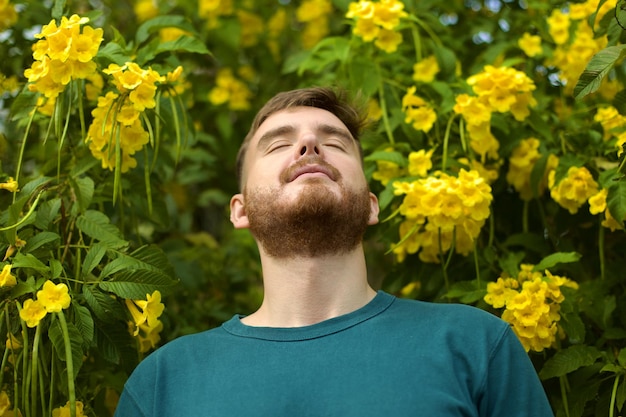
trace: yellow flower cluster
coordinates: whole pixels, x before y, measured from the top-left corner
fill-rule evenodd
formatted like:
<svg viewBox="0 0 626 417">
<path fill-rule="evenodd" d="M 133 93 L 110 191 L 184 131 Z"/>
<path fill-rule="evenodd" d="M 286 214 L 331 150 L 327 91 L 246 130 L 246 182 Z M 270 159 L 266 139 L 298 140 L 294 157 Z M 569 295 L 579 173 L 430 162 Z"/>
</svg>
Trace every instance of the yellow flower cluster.
<svg viewBox="0 0 626 417">
<path fill-rule="evenodd" d="M 474 249 L 474 241 L 479 234 L 482 226 L 490 214 L 490 205 L 493 198 L 490 187 L 477 171 L 467 171 L 461 168 L 457 178 L 438 171 L 433 175 L 410 182 L 397 181 L 393 183 L 395 195 L 405 195 L 398 212 L 406 218 L 400 226 L 401 241 L 393 249 L 399 261 L 403 261 L 407 254 L 419 253 L 420 259 L 425 262 L 439 262 L 439 255 L 454 247 L 457 253 L 466 255 Z M 415 168 L 419 170 L 426 165 L 417 164 Z"/>
<path fill-rule="evenodd" d="M 71 302 L 71 298 L 69 294 L 67 285 L 63 283 L 56 284 L 48 279 L 37 293 L 36 299 L 26 299 L 20 312 L 20 318 L 25 322 L 28 327 L 36 327 L 43 318 L 49 313 L 55 313 L 60 311 L 69 307 Z"/>
<path fill-rule="evenodd" d="M 548 181 L 549 172 L 553 171 L 558 165 L 558 157 L 552 154 L 549 155 L 543 178 L 534 191 L 531 187 L 531 175 L 536 163 L 542 157 L 539 151 L 540 141 L 535 138 L 528 138 L 520 141 L 520 142 L 513 151 L 509 159 L 509 168 L 506 177 L 507 182 L 513 186 L 520 195 L 523 200 L 530 201 L 535 195 L 535 191 L 539 196 L 545 191 Z"/>
<path fill-rule="evenodd" d="M 493 159 L 498 159 L 497 153 L 499 146 L 497 139 L 491 134 L 490 127 L 491 114 L 495 112 L 504 113 L 510 112 L 516 120 L 523 121 L 530 113 L 529 108 L 537 105 L 532 93 L 535 88 L 534 82 L 524 73 L 509 67 L 495 67 L 487 64 L 482 72 L 468 78 L 467 82 L 471 87 L 476 96 L 471 96 L 467 94 L 461 94 L 457 96 L 454 111 L 465 119 L 470 137 L 470 146 L 483 160 L 487 155 Z"/>
<path fill-rule="evenodd" d="M 402 100 L 402 109 L 405 115 L 405 123 L 412 123 L 412 127 L 417 130 L 420 130 L 426 133 L 432 128 L 437 119 L 437 115 L 428 102 L 416 95 L 416 87 L 414 86 L 408 89 Z"/>
<path fill-rule="evenodd" d="M 157 345 L 160 339 L 160 333 L 163 328 L 163 324 L 159 319 L 164 310 L 164 306 L 161 302 L 161 293 L 157 290 L 150 294 L 146 294 L 146 300 L 125 300 L 126 305 L 134 321 L 129 323 L 131 334 L 137 338 L 140 352 L 146 352 Z"/>
<path fill-rule="evenodd" d="M 207 26 L 209 29 L 213 29 L 219 26 L 219 16 L 225 16 L 232 15 L 234 11 L 233 0 L 198 0 L 198 16 L 207 21 Z"/>
<path fill-rule="evenodd" d="M 149 142 L 149 135 L 142 125 L 141 116 L 145 110 L 155 108 L 156 104 L 155 98 L 157 89 L 157 83 L 174 82 L 179 78 L 182 71 L 182 66 L 163 76 L 150 68 L 143 69 L 135 63 L 129 62 L 122 66 L 112 64 L 103 72 L 112 76 L 114 85 L 119 93 L 109 92 L 104 96 L 98 98 L 97 107 L 92 111 L 93 121 L 89 128 L 86 140 L 94 157 L 101 160 L 103 168 L 114 170 L 117 160 L 115 143 L 119 143 L 121 160 L 121 172 L 126 172 L 131 168 L 136 167 L 137 163 L 133 155 Z"/>
<path fill-rule="evenodd" d="M 568 13 L 559 9 L 554 9 L 547 21 L 549 29 L 549 33 L 557 47 L 547 65 L 556 66 L 560 71 L 559 76 L 565 86 L 565 92 L 572 92 L 577 80 L 592 56 L 605 47 L 608 43 L 607 35 L 596 36 L 594 30 L 589 24 L 589 18 L 592 14 L 596 14 L 595 21 L 600 22 L 605 14 L 616 8 L 616 0 L 608 0 L 598 9 L 599 0 L 588 0 L 582 3 L 571 4 Z"/>
<path fill-rule="evenodd" d="M 0 98 L 6 93 L 12 95 L 17 94 L 20 88 L 20 83 L 16 75 L 12 75 L 8 77 L 0 72 Z"/>
<path fill-rule="evenodd" d="M 248 110 L 251 105 L 250 101 L 253 95 L 244 82 L 236 78 L 230 68 L 224 68 L 219 71 L 216 78 L 215 86 L 209 93 L 209 100 L 212 104 L 217 105 L 228 103 L 228 108 L 232 110 Z"/>
<path fill-rule="evenodd" d="M 329 34 L 329 17 L 333 11 L 333 6 L 331 0 L 304 0 L 296 10 L 296 17 L 297 21 L 305 25 L 301 34 L 302 45 L 308 50 L 317 44 L 321 40 Z"/>
<path fill-rule="evenodd" d="M 245 10 L 238 10 L 236 14 L 241 27 L 240 40 L 240 45 L 243 47 L 250 47 L 255 46 L 258 42 L 260 35 L 264 33 L 265 29 L 264 23 L 262 17 Z"/>
<path fill-rule="evenodd" d="M 620 114 L 616 108 L 612 106 L 606 106 L 598 109 L 596 114 L 594 117 L 594 121 L 600 123 L 604 132 L 603 139 L 606 141 L 614 137 L 616 138 L 616 146 L 618 149 L 618 156 L 621 156 L 623 152 L 623 145 L 626 144 L 626 117 Z"/>
<path fill-rule="evenodd" d="M 353 34 L 360 37 L 366 42 L 373 42 L 380 49 L 388 53 L 395 52 L 403 39 L 401 34 L 396 30 L 400 24 L 401 19 L 409 16 L 404 10 L 404 5 L 401 1 L 395 0 L 381 0 L 377 2 L 368 0 L 360 0 L 357 2 L 350 2 L 346 17 L 355 20 L 355 24 L 353 30 Z"/>
<path fill-rule="evenodd" d="M 72 79 L 85 79 L 96 71 L 96 64 L 92 59 L 97 53 L 103 38 L 103 32 L 101 28 L 94 29 L 89 26 L 84 26 L 81 33 L 81 26 L 87 23 L 89 19 L 85 17 L 81 18 L 77 15 L 73 15 L 69 18 L 62 17 L 59 27 L 53 19 L 48 25 L 44 25 L 41 32 L 34 36 L 40 40 L 33 46 L 33 55 L 34 61 L 30 68 L 25 70 L 24 74 L 30 83 L 28 87 L 30 91 L 42 93 L 48 98 L 55 98 Z"/>
<path fill-rule="evenodd" d="M 609 210 L 607 205 L 606 200 L 608 193 L 608 189 L 601 189 L 599 192 L 589 198 L 588 200 L 590 208 L 589 209 L 591 214 L 594 215 L 604 213 L 604 219 L 601 224 L 604 227 L 608 228 L 612 231 L 624 229 L 623 222 L 626 221 L 626 217 L 620 222 L 615 219 L 611 214 Z"/>
<path fill-rule="evenodd" d="M 560 319 L 560 304 L 565 298 L 561 291 L 561 287 L 578 288 L 578 284 L 565 277 L 553 275 L 546 269 L 545 274 L 533 270 L 535 265 L 521 264 L 521 269 L 516 278 L 505 276 L 498 278 L 496 282 L 490 282 L 487 286 L 487 293 L 484 298 L 487 303 L 495 308 L 506 308 L 502 314 L 502 319 L 510 324 L 527 352 L 531 350 L 540 352 L 554 344 L 558 329 L 556 324 Z"/>
<path fill-rule="evenodd" d="M 7 30 L 17 22 L 17 13 L 14 5 L 8 0 L 0 0 L 0 32 Z"/>
<path fill-rule="evenodd" d="M 586 167 L 577 167 L 573 166 L 568 169 L 567 176 L 560 180 L 558 184 L 555 184 L 555 171 L 550 171 L 549 176 L 549 185 L 551 197 L 561 206 L 566 209 L 572 214 L 575 214 L 578 210 L 588 199 L 596 194 L 599 190 L 598 184 Z"/>
</svg>

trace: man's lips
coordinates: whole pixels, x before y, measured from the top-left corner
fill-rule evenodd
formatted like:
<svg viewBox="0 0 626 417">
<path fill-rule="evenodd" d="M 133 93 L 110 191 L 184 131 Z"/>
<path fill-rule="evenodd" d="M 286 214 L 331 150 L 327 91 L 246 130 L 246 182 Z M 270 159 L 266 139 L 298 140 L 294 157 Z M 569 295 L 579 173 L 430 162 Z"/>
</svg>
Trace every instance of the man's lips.
<svg viewBox="0 0 626 417">
<path fill-rule="evenodd" d="M 327 176 L 330 180 L 336 181 L 336 177 L 332 171 L 328 168 L 324 166 L 320 165 L 306 165 L 295 168 L 288 177 L 288 182 L 292 182 L 302 175 L 311 174 L 321 174 Z"/>
</svg>

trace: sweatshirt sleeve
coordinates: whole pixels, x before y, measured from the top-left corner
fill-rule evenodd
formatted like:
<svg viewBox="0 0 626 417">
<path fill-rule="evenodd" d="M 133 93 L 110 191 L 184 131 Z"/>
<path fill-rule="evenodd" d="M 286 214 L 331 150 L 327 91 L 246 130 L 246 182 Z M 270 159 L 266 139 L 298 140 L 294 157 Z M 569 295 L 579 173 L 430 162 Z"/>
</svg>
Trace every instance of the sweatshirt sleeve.
<svg viewBox="0 0 626 417">
<path fill-rule="evenodd" d="M 479 405 L 480 417 L 555 417 L 541 382 L 531 361 L 512 329 L 507 326 L 499 341 L 494 347 L 489 361 L 484 383 L 484 395 Z"/>
</svg>

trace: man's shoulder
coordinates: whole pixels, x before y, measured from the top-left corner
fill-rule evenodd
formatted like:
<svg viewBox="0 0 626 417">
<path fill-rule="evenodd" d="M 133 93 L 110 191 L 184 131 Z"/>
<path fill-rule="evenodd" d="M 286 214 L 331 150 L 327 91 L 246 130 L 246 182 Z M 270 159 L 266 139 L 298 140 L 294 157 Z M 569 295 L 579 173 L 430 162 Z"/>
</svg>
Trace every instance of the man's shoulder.
<svg viewBox="0 0 626 417">
<path fill-rule="evenodd" d="M 503 330 L 509 326 L 500 318 L 489 312 L 474 306 L 457 303 L 433 302 L 401 298 L 397 298 L 390 309 L 390 317 L 395 320 L 431 324 L 440 327 L 451 326 L 460 332 L 468 331 L 474 332 L 480 329 L 484 329 L 488 331 Z"/>
</svg>

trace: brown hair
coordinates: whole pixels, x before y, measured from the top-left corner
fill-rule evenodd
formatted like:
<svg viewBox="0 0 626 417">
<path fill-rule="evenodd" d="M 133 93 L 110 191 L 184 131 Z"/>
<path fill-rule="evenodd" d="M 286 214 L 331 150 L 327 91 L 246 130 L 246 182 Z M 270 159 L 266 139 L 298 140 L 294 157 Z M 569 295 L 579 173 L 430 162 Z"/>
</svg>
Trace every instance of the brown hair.
<svg viewBox="0 0 626 417">
<path fill-rule="evenodd" d="M 238 181 L 241 187 L 243 165 L 248 146 L 252 138 L 264 121 L 273 114 L 279 111 L 295 107 L 305 106 L 319 108 L 330 112 L 342 121 L 358 144 L 362 157 L 362 150 L 360 142 L 361 131 L 365 127 L 366 119 L 364 110 L 349 99 L 346 91 L 327 87 L 311 87 L 283 92 L 279 93 L 270 99 L 257 113 L 247 134 L 238 152 L 236 166 Z"/>
</svg>

